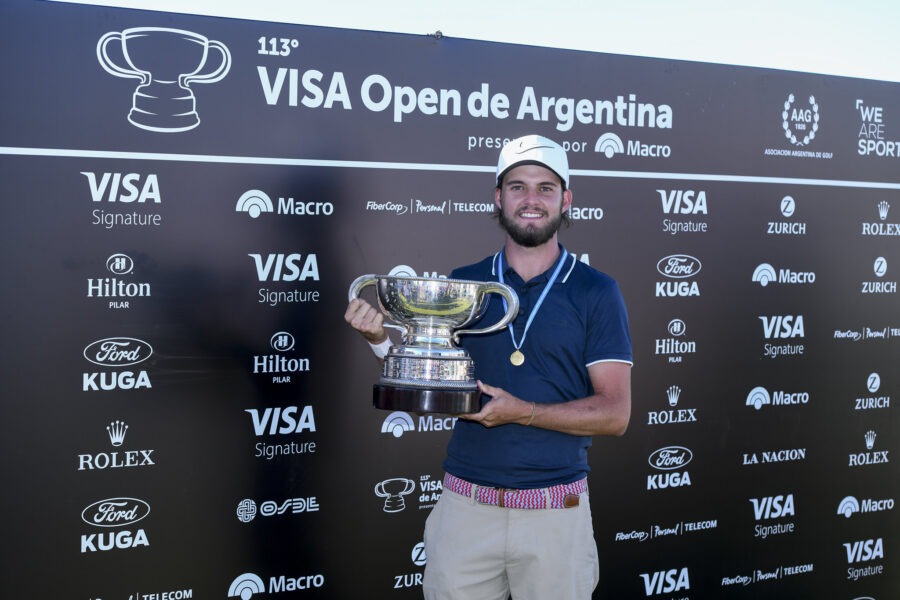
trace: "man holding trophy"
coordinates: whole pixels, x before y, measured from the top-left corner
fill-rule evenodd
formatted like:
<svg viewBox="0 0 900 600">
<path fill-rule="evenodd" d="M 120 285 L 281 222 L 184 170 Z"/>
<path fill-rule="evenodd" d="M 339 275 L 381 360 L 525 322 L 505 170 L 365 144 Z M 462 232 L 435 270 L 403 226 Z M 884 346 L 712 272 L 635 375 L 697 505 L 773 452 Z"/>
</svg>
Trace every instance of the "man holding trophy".
<svg viewBox="0 0 900 600">
<path fill-rule="evenodd" d="M 473 363 L 477 388 L 483 395 L 471 412 L 459 415 L 444 462 L 444 492 L 426 522 L 425 535 L 427 562 L 423 586 L 426 599 L 537 599 L 589 599 L 600 575 L 587 492 L 587 451 L 593 435 L 622 435 L 630 418 L 631 341 L 624 302 L 615 280 L 580 262 L 559 244 L 557 233 L 572 203 L 567 156 L 561 146 L 546 138 L 532 134 L 509 142 L 501 151 L 496 174 L 495 203 L 500 224 L 506 233 L 505 245 L 495 255 L 452 272 L 449 279 L 470 282 L 498 282 L 516 292 L 488 305 L 479 322 L 485 325 L 509 320 L 508 327 L 487 327 L 460 338 L 460 344 Z M 367 339 L 380 359 L 396 351 L 384 329 L 382 313 L 358 297 L 351 300 L 344 318 Z M 395 399 L 397 391 L 389 386 L 387 399 Z M 385 392 L 376 390 L 376 407 Z"/>
</svg>

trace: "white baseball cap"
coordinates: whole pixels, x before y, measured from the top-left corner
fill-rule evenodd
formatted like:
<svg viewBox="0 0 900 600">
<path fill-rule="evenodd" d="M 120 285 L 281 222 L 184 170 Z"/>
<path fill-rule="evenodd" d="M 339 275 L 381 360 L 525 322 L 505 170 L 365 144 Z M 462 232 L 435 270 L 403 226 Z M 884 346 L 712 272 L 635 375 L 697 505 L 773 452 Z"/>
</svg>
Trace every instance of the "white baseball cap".
<svg viewBox="0 0 900 600">
<path fill-rule="evenodd" d="M 554 172 L 563 182 L 565 190 L 569 185 L 569 172 L 566 152 L 559 144 L 545 137 L 537 135 L 529 135 L 509 141 L 501 150 L 496 173 L 496 181 L 498 186 L 506 172 L 518 166 L 525 164 L 536 164 L 547 168 Z"/>
</svg>

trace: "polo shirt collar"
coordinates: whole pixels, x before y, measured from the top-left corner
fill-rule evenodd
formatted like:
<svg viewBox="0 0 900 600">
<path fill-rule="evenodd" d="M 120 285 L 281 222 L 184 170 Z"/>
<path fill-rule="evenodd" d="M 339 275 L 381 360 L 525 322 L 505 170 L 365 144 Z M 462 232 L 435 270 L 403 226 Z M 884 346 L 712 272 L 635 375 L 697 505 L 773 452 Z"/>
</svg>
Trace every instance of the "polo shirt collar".
<svg viewBox="0 0 900 600">
<path fill-rule="evenodd" d="M 525 283 L 517 272 L 509 265 L 508 261 L 504 260 L 504 280 L 519 285 L 530 285 L 541 284 L 547 282 L 560 261 L 564 256 L 564 247 L 558 243 L 559 255 L 555 261 L 544 272 Z M 572 259 L 572 265 L 568 268 L 565 266 L 561 269 L 560 276 L 557 282 L 564 283 L 568 280 L 568 276 L 574 266 L 576 258 L 570 253 L 565 255 L 567 260 Z M 492 275 L 497 276 L 497 269 L 501 252 L 494 254 L 492 269 Z"/>
</svg>

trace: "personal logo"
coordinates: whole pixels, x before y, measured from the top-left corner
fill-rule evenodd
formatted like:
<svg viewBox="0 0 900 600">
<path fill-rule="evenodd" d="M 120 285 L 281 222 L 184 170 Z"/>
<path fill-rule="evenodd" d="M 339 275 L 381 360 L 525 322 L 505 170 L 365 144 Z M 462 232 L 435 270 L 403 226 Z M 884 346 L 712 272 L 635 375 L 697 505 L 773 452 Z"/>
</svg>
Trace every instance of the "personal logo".
<svg viewBox="0 0 900 600">
<path fill-rule="evenodd" d="M 294 405 L 282 407 L 269 407 L 262 410 L 256 409 L 244 409 L 250 415 L 253 432 L 256 437 L 291 436 L 316 432 L 316 425 L 312 406 L 308 405 L 302 407 Z M 286 441 L 278 441 L 274 443 L 260 441 L 255 444 L 254 457 L 272 460 L 277 456 L 293 456 L 309 454 L 315 454 L 317 450 L 316 441 L 309 440 L 299 441 L 293 439 Z"/>
<path fill-rule="evenodd" d="M 264 375 L 271 378 L 273 384 L 291 383 L 293 375 L 304 373 L 310 371 L 310 362 L 308 358 L 299 358 L 283 354 L 293 351 L 295 347 L 295 337 L 287 331 L 278 331 L 269 338 L 269 345 L 276 353 L 264 355 L 253 355 L 253 374 Z"/>
<path fill-rule="evenodd" d="M 759 410 L 764 406 L 773 406 L 784 407 L 804 405 L 808 404 L 810 397 L 809 392 L 791 392 L 780 390 L 774 391 L 771 395 L 765 387 L 757 386 L 748 393 L 745 404 Z"/>
<path fill-rule="evenodd" d="M 783 268 L 776 270 L 770 263 L 760 263 L 754 270 L 751 279 L 752 282 L 758 283 L 763 287 L 767 287 L 769 283 L 790 284 L 811 284 L 815 282 L 817 275 L 813 272 L 795 271 Z"/>
<path fill-rule="evenodd" d="M 662 211 L 664 215 L 661 225 L 662 231 L 670 235 L 676 235 L 686 233 L 707 233 L 709 226 L 705 218 L 708 214 L 707 194 L 705 190 L 663 189 L 657 189 L 656 191 L 660 198 Z"/>
<path fill-rule="evenodd" d="M 162 214 L 146 209 L 162 202 L 159 181 L 157 174 L 110 172 L 99 173 L 86 171 L 81 173 L 86 179 L 93 206 L 100 205 L 107 208 L 92 208 L 90 221 L 92 225 L 99 225 L 108 230 L 118 227 L 153 227 L 162 225 Z"/>
<path fill-rule="evenodd" d="M 393 478 L 382 481 L 375 485 L 374 492 L 377 497 L 384 499 L 382 508 L 385 513 L 395 513 L 403 511 L 406 507 L 404 497 L 412 493 L 416 488 L 414 480 L 403 478 Z"/>
<path fill-rule="evenodd" d="M 279 197 L 275 203 L 266 192 L 256 189 L 252 189 L 243 193 L 237 200 L 235 211 L 247 213 L 252 219 L 256 219 L 265 213 L 275 213 L 281 215 L 306 216 L 331 216 L 334 211 L 334 205 L 330 202 L 296 200 L 292 197 Z"/>
<path fill-rule="evenodd" d="M 117 420 L 111 422 L 106 428 L 107 436 L 112 447 L 117 449 L 111 452 L 88 453 L 78 454 L 77 471 L 87 471 L 126 468 L 152 466 L 156 464 L 153 455 L 154 449 L 129 450 L 123 451 L 117 450 L 124 445 L 129 426 L 125 422 Z"/>
<path fill-rule="evenodd" d="M 106 262 L 106 269 L 113 277 L 87 278 L 87 298 L 100 298 L 107 302 L 107 307 L 111 309 L 131 309 L 131 301 L 135 298 L 151 297 L 151 285 L 147 282 L 136 282 L 121 278 L 132 274 L 134 270 L 134 262 L 127 254 L 117 253 L 110 256 Z"/>
<path fill-rule="evenodd" d="M 793 236 L 806 235 L 807 231 L 807 223 L 798 221 L 768 221 L 766 231 L 766 235 L 788 235 Z M 791 196 L 784 196 L 779 203 L 779 209 L 782 216 L 788 219 L 794 216 L 797 207 L 795 199 Z"/>
<path fill-rule="evenodd" d="M 888 139 L 885 128 L 884 111 L 883 106 L 867 105 L 864 99 L 855 99 L 855 109 L 859 112 L 860 120 L 860 127 L 857 138 L 857 155 L 866 157 L 895 158 L 900 157 L 900 142 Z"/>
<path fill-rule="evenodd" d="M 688 567 L 677 568 L 649 573 L 643 573 L 639 575 L 644 585 L 645 596 L 649 597 L 662 594 L 670 594 L 686 590 L 690 590 L 690 581 Z"/>
<path fill-rule="evenodd" d="M 863 281 L 861 285 L 861 294 L 889 294 L 896 293 L 897 289 L 897 281 L 889 281 L 881 279 L 870 281 Z M 886 274 L 888 269 L 887 260 L 883 257 L 877 257 L 874 262 L 873 267 L 873 272 L 876 277 L 883 278 Z"/>
<path fill-rule="evenodd" d="M 150 344 L 139 339 L 127 337 L 117 337 L 98 340 L 87 345 L 83 351 L 84 359 L 98 366 L 118 369 L 135 366 L 149 359 L 154 351 Z M 152 387 L 147 370 L 127 369 L 118 371 L 105 371 L 83 372 L 82 391 L 148 389 Z"/>
<path fill-rule="evenodd" d="M 865 236 L 900 236 L 900 223 L 892 223 L 886 222 L 890 209 L 890 205 L 887 201 L 883 200 L 876 203 L 876 210 L 879 221 L 864 221 L 862 224 L 862 230 L 861 234 Z"/>
<path fill-rule="evenodd" d="M 869 430 L 863 435 L 864 439 L 866 452 L 853 453 L 849 455 L 848 463 L 848 467 L 866 466 L 880 464 L 885 464 L 889 462 L 889 451 L 885 450 L 874 451 L 877 435 L 874 430 Z"/>
<path fill-rule="evenodd" d="M 81 535 L 81 553 L 116 550 L 117 549 L 131 549 L 141 546 L 149 547 L 148 539 L 145 530 L 140 528 L 135 530 L 132 526 L 147 517 L 150 512 L 150 505 L 141 499 L 123 497 L 105 499 L 90 504 L 82 511 L 81 518 L 88 525 L 106 530 L 115 529 L 119 531 L 106 531 Z M 129 529 L 118 529 L 124 527 L 129 527 Z"/>
<path fill-rule="evenodd" d="M 757 317 L 761 321 L 764 340 L 773 340 L 774 342 L 767 341 L 763 347 L 763 356 L 774 359 L 780 357 L 803 355 L 805 351 L 805 344 L 793 343 L 796 338 L 805 338 L 805 324 L 803 315 L 761 315 Z"/>
<path fill-rule="evenodd" d="M 697 422 L 697 408 L 676 408 L 682 393 L 682 389 L 676 385 L 672 385 L 667 388 L 665 392 L 667 403 L 670 408 L 656 411 L 648 411 L 648 425 L 673 424 L 682 423 Z"/>
<path fill-rule="evenodd" d="M 263 501 L 259 505 L 252 499 L 244 499 L 238 503 L 236 513 L 238 520 L 244 523 L 248 523 L 254 520 L 256 516 L 267 517 L 289 514 L 293 515 L 319 511 L 320 506 L 316 497 L 303 497 L 291 498 L 278 502 L 271 500 Z"/>
<path fill-rule="evenodd" d="M 692 256 L 684 254 L 675 254 L 664 257 L 657 262 L 656 268 L 659 274 L 667 278 L 667 281 L 657 281 L 655 287 L 655 297 L 676 297 L 699 296 L 700 292 L 697 281 L 686 281 L 696 276 L 703 266 L 700 260 Z"/>
<path fill-rule="evenodd" d="M 880 499 L 875 499 L 865 498 L 861 501 L 853 496 L 847 496 L 840 501 L 836 514 L 843 516 L 848 519 L 856 513 L 869 513 L 893 510 L 895 503 L 894 498 Z"/>
<path fill-rule="evenodd" d="M 792 493 L 748 499 L 752 506 L 754 518 L 757 523 L 754 527 L 754 538 L 766 539 L 771 536 L 795 532 L 795 523 L 790 521 L 786 522 L 782 520 L 796 516 L 795 501 Z M 777 519 L 779 523 L 759 523 L 763 521 L 772 521 Z"/>
<path fill-rule="evenodd" d="M 232 58 L 227 47 L 219 41 L 209 39 L 198 33 L 184 30 L 158 27 L 139 27 L 105 33 L 98 41 L 96 49 L 97 58 L 104 70 L 114 77 L 140 79 L 140 84 L 134 89 L 131 108 L 126 119 L 134 126 L 147 131 L 169 133 L 188 131 L 200 125 L 196 99 L 191 84 L 200 83 L 208 84 L 220 81 L 229 73 Z M 211 55 L 216 57 L 215 63 L 210 60 Z"/>
<path fill-rule="evenodd" d="M 256 275 L 259 282 L 274 285 L 274 288 L 264 286 L 259 288 L 257 293 L 258 303 L 273 307 L 283 304 L 298 304 L 319 302 L 320 292 L 316 289 L 309 289 L 310 282 L 316 282 L 320 280 L 317 254 L 287 253 L 247 253 L 255 268 Z M 290 287 L 298 284 L 304 284 L 305 288 Z"/>
<path fill-rule="evenodd" d="M 648 458 L 648 465 L 663 473 L 651 473 L 647 478 L 647 490 L 655 490 L 687 486 L 691 485 L 690 473 L 684 468 L 692 461 L 693 453 L 688 448 L 680 446 L 668 446 L 655 450 Z"/>
<path fill-rule="evenodd" d="M 655 339 L 655 349 L 654 354 L 658 356 L 665 356 L 668 363 L 675 364 L 680 364 L 685 356 L 691 354 L 696 353 L 696 341 L 681 339 L 685 334 L 687 330 L 685 322 L 681 319 L 675 318 L 670 321 L 667 326 L 667 330 L 669 337 Z"/>
<path fill-rule="evenodd" d="M 866 388 L 871 395 L 855 398 L 854 410 L 867 410 L 885 408 L 890 408 L 890 396 L 886 395 L 876 395 L 881 387 L 881 377 L 876 371 L 868 375 L 866 382 Z"/>
</svg>

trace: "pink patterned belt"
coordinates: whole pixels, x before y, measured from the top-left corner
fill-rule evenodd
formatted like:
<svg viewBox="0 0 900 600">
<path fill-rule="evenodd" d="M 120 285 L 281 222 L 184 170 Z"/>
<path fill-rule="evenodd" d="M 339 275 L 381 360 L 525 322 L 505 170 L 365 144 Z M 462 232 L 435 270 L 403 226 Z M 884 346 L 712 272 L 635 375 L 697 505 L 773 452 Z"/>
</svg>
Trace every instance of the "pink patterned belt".
<svg viewBox="0 0 900 600">
<path fill-rule="evenodd" d="M 444 479 L 444 488 L 473 499 L 479 503 L 499 506 L 503 508 L 532 509 L 539 509 L 552 508 L 557 509 L 574 507 L 579 505 L 579 495 L 587 490 L 587 482 L 586 478 L 571 483 L 558 485 L 546 488 L 526 489 L 520 490 L 516 489 L 494 488 L 480 486 L 446 473 Z"/>
</svg>

